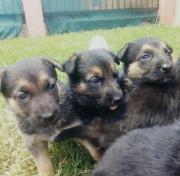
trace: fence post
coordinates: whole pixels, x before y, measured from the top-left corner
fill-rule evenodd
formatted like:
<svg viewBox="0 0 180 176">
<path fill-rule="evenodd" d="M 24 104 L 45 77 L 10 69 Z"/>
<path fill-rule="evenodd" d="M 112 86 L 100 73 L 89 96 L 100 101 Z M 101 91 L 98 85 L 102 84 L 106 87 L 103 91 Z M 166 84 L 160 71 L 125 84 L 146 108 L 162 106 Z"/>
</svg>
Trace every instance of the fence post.
<svg viewBox="0 0 180 176">
<path fill-rule="evenodd" d="M 22 0 L 22 2 L 24 10 L 26 22 L 27 26 L 28 34 L 33 37 L 39 37 L 46 36 L 46 30 L 44 21 L 43 16 L 41 0 Z"/>
<path fill-rule="evenodd" d="M 178 1 L 180 0 L 159 0 L 159 8 L 160 22 L 164 24 L 174 24 L 176 23 L 176 19 L 178 14 L 177 12 L 179 8 L 178 5 Z"/>
<path fill-rule="evenodd" d="M 180 25 L 180 0 L 176 0 L 176 14 L 175 25 Z"/>
</svg>

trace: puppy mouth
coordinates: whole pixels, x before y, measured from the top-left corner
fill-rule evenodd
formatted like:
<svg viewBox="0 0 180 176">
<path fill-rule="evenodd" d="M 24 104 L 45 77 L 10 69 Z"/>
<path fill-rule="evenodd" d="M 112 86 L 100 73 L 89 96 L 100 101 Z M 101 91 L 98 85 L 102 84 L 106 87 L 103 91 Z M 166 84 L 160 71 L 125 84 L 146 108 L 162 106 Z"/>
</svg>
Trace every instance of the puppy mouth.
<svg viewBox="0 0 180 176">
<path fill-rule="evenodd" d="M 156 76 L 152 75 L 148 76 L 145 77 L 144 82 L 150 83 L 157 84 L 169 83 L 173 81 L 175 77 L 174 76 L 173 74 L 170 74 L 166 75 L 162 75 Z"/>
<path fill-rule="evenodd" d="M 118 105 L 115 105 L 108 108 L 112 111 L 113 111 L 117 109 L 118 107 Z"/>
</svg>

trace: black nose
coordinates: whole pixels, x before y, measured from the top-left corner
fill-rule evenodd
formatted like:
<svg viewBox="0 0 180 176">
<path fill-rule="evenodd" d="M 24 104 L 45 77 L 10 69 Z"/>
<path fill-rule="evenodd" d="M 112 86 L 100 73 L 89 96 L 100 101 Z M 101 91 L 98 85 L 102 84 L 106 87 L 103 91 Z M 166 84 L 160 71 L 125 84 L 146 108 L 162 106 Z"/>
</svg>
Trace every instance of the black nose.
<svg viewBox="0 0 180 176">
<path fill-rule="evenodd" d="M 112 104 L 116 105 L 120 103 L 121 101 L 121 97 L 119 96 L 117 96 L 113 98 L 112 103 Z"/>
<path fill-rule="evenodd" d="M 161 67 L 161 71 L 166 73 L 171 71 L 172 67 L 172 64 L 163 64 Z"/>
<path fill-rule="evenodd" d="M 57 114 L 57 110 L 53 110 L 55 111 L 43 113 L 41 116 L 42 118 L 48 120 L 52 118 Z"/>
</svg>

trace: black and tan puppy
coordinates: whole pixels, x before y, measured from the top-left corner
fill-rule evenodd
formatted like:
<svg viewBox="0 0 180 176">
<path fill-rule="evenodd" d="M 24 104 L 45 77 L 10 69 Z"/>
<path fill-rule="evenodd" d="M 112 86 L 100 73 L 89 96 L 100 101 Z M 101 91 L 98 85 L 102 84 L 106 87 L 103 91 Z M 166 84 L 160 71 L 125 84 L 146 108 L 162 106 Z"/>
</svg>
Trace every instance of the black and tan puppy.
<svg viewBox="0 0 180 176">
<path fill-rule="evenodd" d="M 93 171 L 92 176 L 179 176 L 180 172 L 180 123 L 167 126 L 142 129 L 138 129 L 130 132 L 124 136 L 120 137 L 107 151 L 104 155 L 101 162 L 97 166 L 95 170 Z"/>
<path fill-rule="evenodd" d="M 2 70 L 0 75 L 1 79 L 1 91 L 7 103 L 12 111 L 15 115 L 17 121 L 17 125 L 23 137 L 28 148 L 32 154 L 37 164 L 38 169 L 41 175 L 53 175 L 54 171 L 53 167 L 48 151 L 48 147 L 47 142 L 53 141 L 56 136 L 64 130 L 69 128 L 78 126 L 80 122 L 75 116 L 72 109 L 71 102 L 68 95 L 67 89 L 63 83 L 59 81 L 57 81 L 57 77 L 55 69 L 59 64 L 55 61 L 50 59 L 44 58 L 32 58 L 30 59 L 26 59 L 15 64 L 7 68 Z"/>
<path fill-rule="evenodd" d="M 125 132 L 133 129 L 146 127 L 156 125 L 164 125 L 172 123 L 178 118 L 180 117 L 180 100 L 178 99 L 179 95 L 179 84 L 180 80 L 176 77 L 180 74 L 178 72 L 176 73 L 171 54 L 173 49 L 166 43 L 155 38 L 143 38 L 130 43 L 123 48 L 118 54 L 120 58 L 124 63 L 124 74 L 125 86 L 129 91 L 126 100 L 127 106 L 127 110 L 126 117 L 122 124 L 120 124 L 121 127 Z"/>
<path fill-rule="evenodd" d="M 70 90 L 74 107 L 78 115 L 82 117 L 83 126 L 81 131 L 77 137 L 80 141 L 89 151 L 95 160 L 97 160 L 100 158 L 101 154 L 111 143 L 114 139 L 118 136 L 117 129 L 118 122 L 122 120 L 124 111 L 123 96 L 122 90 L 118 84 L 118 76 L 115 64 L 119 64 L 119 58 L 112 53 L 104 49 L 94 49 L 75 54 L 67 61 L 62 65 L 62 70 L 67 73 L 69 78 Z"/>
</svg>

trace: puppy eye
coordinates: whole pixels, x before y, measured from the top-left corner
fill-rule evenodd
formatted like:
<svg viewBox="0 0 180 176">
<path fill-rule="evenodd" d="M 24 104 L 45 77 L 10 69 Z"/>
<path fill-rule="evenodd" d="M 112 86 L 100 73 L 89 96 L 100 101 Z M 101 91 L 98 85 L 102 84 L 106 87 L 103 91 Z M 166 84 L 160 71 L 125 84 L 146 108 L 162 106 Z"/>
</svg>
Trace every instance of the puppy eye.
<svg viewBox="0 0 180 176">
<path fill-rule="evenodd" d="M 23 102 L 28 101 L 29 97 L 29 94 L 25 92 L 18 92 L 17 96 L 16 97 L 17 101 Z"/>
<path fill-rule="evenodd" d="M 171 50 L 165 50 L 165 53 L 169 56 L 171 56 L 172 52 Z"/>
<path fill-rule="evenodd" d="M 47 89 L 49 90 L 53 90 L 56 86 L 56 84 L 54 83 L 49 83 Z"/>
<path fill-rule="evenodd" d="M 96 76 L 96 77 L 91 78 L 90 81 L 91 82 L 95 84 L 99 83 L 100 81 L 101 83 L 101 78 Z"/>
<path fill-rule="evenodd" d="M 53 81 L 50 81 L 47 86 L 47 90 L 51 91 L 51 90 L 55 89 L 56 85 L 56 83 L 53 79 Z"/>
<path fill-rule="evenodd" d="M 147 54 L 143 54 L 140 59 L 143 60 L 147 60 L 151 59 L 151 55 L 146 53 Z"/>
<path fill-rule="evenodd" d="M 118 74 L 115 72 L 114 74 L 113 72 L 113 76 L 116 80 L 118 78 Z"/>
</svg>

